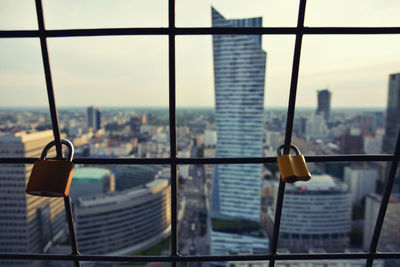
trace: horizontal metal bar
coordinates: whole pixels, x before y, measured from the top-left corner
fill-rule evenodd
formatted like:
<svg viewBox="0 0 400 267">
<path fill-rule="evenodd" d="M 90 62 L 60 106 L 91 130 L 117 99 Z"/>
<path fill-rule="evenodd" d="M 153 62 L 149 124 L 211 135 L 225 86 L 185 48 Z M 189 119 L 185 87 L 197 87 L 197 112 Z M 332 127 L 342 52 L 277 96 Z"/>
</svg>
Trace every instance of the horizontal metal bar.
<svg viewBox="0 0 400 267">
<path fill-rule="evenodd" d="M 296 34 L 298 33 L 308 35 L 341 34 L 345 35 L 350 34 L 400 34 L 400 27 L 305 27 L 301 29 L 294 27 L 274 27 L 252 28 L 232 28 L 230 27 L 224 28 L 195 27 L 193 28 L 116 28 L 82 29 L 47 30 L 43 33 L 45 37 L 77 37 L 102 36 L 135 35 L 167 35 L 171 34 L 178 35 L 200 35 L 223 34 L 244 34 L 249 35 L 253 34 L 257 35 L 261 34 L 280 35 Z M 23 38 L 40 37 L 41 33 L 37 30 L 4 30 L 0 32 L 0 38 Z"/>
<path fill-rule="evenodd" d="M 271 163 L 276 163 L 276 157 L 254 157 L 232 158 L 101 158 L 89 157 L 87 158 L 76 158 L 72 161 L 77 164 L 90 164 L 105 165 L 109 164 L 118 165 L 130 164 L 141 165 L 148 165 L 155 164 L 153 165 L 174 164 L 248 164 Z M 354 162 L 361 162 L 365 161 L 378 162 L 385 162 L 394 160 L 396 156 L 392 154 L 386 154 L 376 155 L 353 154 L 349 155 L 329 155 L 305 156 L 306 162 L 345 162 L 349 161 Z M 26 157 L 28 158 L 0 158 L 0 164 L 32 164 L 37 158 Z"/>
<path fill-rule="evenodd" d="M 274 259 L 275 260 L 307 260 L 330 259 L 366 259 L 372 257 L 376 259 L 400 259 L 400 252 L 386 252 L 384 253 L 379 253 L 375 254 L 367 253 L 338 253 L 316 254 L 279 254 L 275 255 L 267 254 L 238 255 L 222 256 L 213 256 L 209 255 L 197 256 L 131 256 L 111 256 L 89 255 L 71 255 L 49 254 L 33 254 L 11 253 L 4 253 L 0 254 L 0 260 L 8 259 L 29 260 L 53 260 L 72 261 L 76 260 L 83 261 L 97 261 L 122 262 L 126 261 L 135 262 L 168 262 L 175 261 L 179 262 L 212 261 L 257 261 Z"/>
</svg>

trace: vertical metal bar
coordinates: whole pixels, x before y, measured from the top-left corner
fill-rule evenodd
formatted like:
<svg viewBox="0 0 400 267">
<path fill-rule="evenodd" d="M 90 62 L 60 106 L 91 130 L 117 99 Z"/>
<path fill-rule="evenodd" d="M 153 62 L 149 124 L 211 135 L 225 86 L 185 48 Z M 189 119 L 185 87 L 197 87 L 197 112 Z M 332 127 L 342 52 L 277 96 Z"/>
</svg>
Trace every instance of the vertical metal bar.
<svg viewBox="0 0 400 267">
<path fill-rule="evenodd" d="M 68 223 L 69 233 L 72 251 L 72 254 L 75 255 L 79 255 L 78 247 L 75 230 L 74 225 L 73 216 L 71 206 L 71 201 L 69 195 L 68 197 L 64 197 L 64 202 L 66 215 Z M 79 261 L 77 259 L 74 263 L 75 267 L 79 267 L 81 266 Z"/>
<path fill-rule="evenodd" d="M 55 101 L 51 72 L 48 53 L 47 43 L 45 29 L 43 11 L 42 4 L 41 0 L 36 0 L 36 9 L 40 38 L 42 57 L 44 68 L 45 76 L 47 91 L 49 105 L 52 124 L 53 133 L 56 145 L 57 157 L 62 158 L 62 150 L 60 138 L 60 133 L 58 117 Z"/>
<path fill-rule="evenodd" d="M 57 157 L 61 158 L 62 156 L 61 134 L 60 133 L 58 115 L 55 100 L 50 66 L 49 59 L 46 36 L 43 11 L 42 4 L 41 0 L 36 0 L 36 8 L 38 24 L 40 36 L 40 42 L 45 75 L 47 91 L 48 98 L 51 118 L 52 124 L 53 133 L 56 146 Z M 79 254 L 74 226 L 70 198 L 68 197 L 64 197 L 64 203 L 67 221 L 68 223 L 71 246 L 73 254 Z M 79 261 L 74 261 L 75 267 L 79 267 L 81 266 Z"/>
<path fill-rule="evenodd" d="M 369 251 L 372 255 L 367 259 L 366 266 L 372 267 L 373 262 L 374 258 L 373 256 L 376 252 L 377 247 L 386 212 L 389 200 L 394 182 L 396 173 L 398 166 L 399 157 L 400 153 L 400 129 L 397 137 L 396 144 L 394 154 L 396 156 L 393 160 L 391 164 L 388 176 L 385 183 L 384 192 L 382 198 L 381 203 L 376 222 L 373 234 L 371 240 Z"/>
<path fill-rule="evenodd" d="M 176 60 L 175 49 L 175 0 L 169 0 L 168 10 L 169 20 L 169 42 L 168 46 L 169 50 L 169 119 L 170 141 L 170 158 L 174 160 L 177 156 L 176 119 L 176 69 L 175 64 Z M 171 263 L 172 267 L 176 267 L 177 265 L 176 257 L 178 256 L 178 236 L 177 223 L 178 204 L 177 171 L 177 166 L 175 162 L 170 165 L 171 175 L 171 256 L 175 257 Z"/>
<path fill-rule="evenodd" d="M 289 99 L 287 120 L 284 144 L 284 154 L 288 154 L 289 152 L 291 140 L 294 121 L 295 107 L 299 69 L 301 50 L 305 14 L 306 4 L 306 0 L 300 0 L 298 17 L 296 38 L 295 45 L 291 79 L 290 92 Z M 280 179 L 278 191 L 277 202 L 275 210 L 274 227 L 272 240 L 270 252 L 273 256 L 277 254 L 278 242 L 280 225 L 284 196 L 285 184 L 280 177 Z M 269 267 L 275 267 L 275 259 L 271 259 L 269 262 Z"/>
</svg>

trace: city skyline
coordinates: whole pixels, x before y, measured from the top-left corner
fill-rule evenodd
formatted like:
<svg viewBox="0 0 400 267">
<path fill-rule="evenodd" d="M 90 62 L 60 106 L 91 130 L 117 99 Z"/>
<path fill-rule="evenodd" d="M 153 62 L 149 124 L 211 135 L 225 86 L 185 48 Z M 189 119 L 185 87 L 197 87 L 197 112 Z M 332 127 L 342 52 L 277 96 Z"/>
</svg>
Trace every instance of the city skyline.
<svg viewBox="0 0 400 267">
<path fill-rule="evenodd" d="M 115 37 L 48 38 L 50 62 L 52 67 L 53 81 L 58 106 L 82 106 L 88 103 L 97 106 L 168 106 L 168 36 L 143 36 Z M 388 74 L 400 72 L 400 53 L 396 50 L 400 43 L 400 37 L 391 35 L 367 36 L 307 36 L 303 40 L 297 99 L 297 106 L 316 106 L 315 91 L 327 87 L 333 94 L 332 107 L 385 107 Z M 115 13 L 109 14 L 110 6 L 107 2 L 85 3 L 72 3 L 52 2 L 43 4 L 48 29 L 110 27 L 167 27 L 167 5 L 160 0 L 160 5 L 145 3 L 139 7 L 131 8 L 132 3 L 121 1 L 111 9 Z M 47 99 L 39 43 L 36 38 L 11 39 L 0 39 L 0 93 L 0 106 L 12 105 L 23 106 L 29 105 L 47 106 Z M 177 106 L 192 106 L 211 107 L 215 103 L 213 84 L 211 36 L 176 36 Z M 224 10 L 228 19 L 233 18 L 263 16 L 265 27 L 292 27 L 296 26 L 298 1 L 288 1 L 278 3 L 257 1 L 251 6 L 240 2 L 234 5 L 227 1 L 206 1 L 199 3 L 190 1 L 177 4 L 176 19 L 178 27 L 186 26 L 209 27 L 212 22 L 208 11 L 211 4 L 218 10 Z M 395 10 L 400 4 L 394 1 L 386 2 L 384 6 L 374 3 L 337 1 L 333 3 L 308 3 L 305 26 L 396 26 L 398 22 Z M 294 36 L 263 35 L 263 49 L 270 52 L 265 75 L 269 77 L 265 87 L 265 107 L 287 107 L 294 42 Z M 21 6 L 8 1 L 0 3 L 0 29 L 34 29 L 36 25 L 33 1 Z M 74 12 L 61 12 L 69 7 Z M 362 101 L 353 101 L 363 94 Z M 340 13 L 340 22 L 334 14 Z M 90 103 L 90 98 L 95 95 L 96 99 Z M 88 12 L 92 7 L 97 12 Z M 363 13 L 359 12 L 361 3 Z"/>
</svg>

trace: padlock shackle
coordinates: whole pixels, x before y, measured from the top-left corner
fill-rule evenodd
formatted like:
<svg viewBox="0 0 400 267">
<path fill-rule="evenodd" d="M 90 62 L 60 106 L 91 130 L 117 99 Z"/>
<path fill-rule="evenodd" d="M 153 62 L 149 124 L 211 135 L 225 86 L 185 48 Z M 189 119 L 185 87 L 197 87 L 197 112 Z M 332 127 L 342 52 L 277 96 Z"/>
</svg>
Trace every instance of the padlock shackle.
<svg viewBox="0 0 400 267">
<path fill-rule="evenodd" d="M 300 151 L 297 146 L 296 146 L 292 144 L 289 145 L 291 150 L 292 148 L 295 151 L 296 155 L 300 155 Z M 278 156 L 282 156 L 282 152 L 281 151 L 283 147 L 284 149 L 285 145 L 284 144 L 280 145 L 277 149 L 277 154 Z"/>
<path fill-rule="evenodd" d="M 63 144 L 66 145 L 68 149 L 67 161 L 72 162 L 72 160 L 74 153 L 74 147 L 72 143 L 72 142 L 67 139 L 61 138 L 60 140 L 62 145 Z M 43 160 L 46 158 L 47 154 L 51 147 L 53 147 L 55 144 L 55 140 L 54 140 L 50 142 L 44 147 L 40 159 Z"/>
</svg>

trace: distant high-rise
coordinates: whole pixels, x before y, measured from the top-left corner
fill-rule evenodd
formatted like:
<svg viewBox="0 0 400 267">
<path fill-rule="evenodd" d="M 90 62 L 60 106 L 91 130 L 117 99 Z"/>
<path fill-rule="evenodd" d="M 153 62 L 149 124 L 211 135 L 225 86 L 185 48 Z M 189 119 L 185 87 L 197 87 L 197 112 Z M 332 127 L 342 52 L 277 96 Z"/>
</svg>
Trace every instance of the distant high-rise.
<svg viewBox="0 0 400 267">
<path fill-rule="evenodd" d="M 261 46 L 261 35 L 213 35 L 214 78 L 216 106 L 215 111 L 217 136 L 216 157 L 253 157 L 262 156 L 264 88 L 265 77 L 266 55 Z M 222 227 L 218 220 L 249 221 L 257 228 L 260 218 L 261 165 L 251 164 L 240 164 L 230 165 L 222 164 L 215 166 L 213 181 L 211 203 L 211 214 L 213 221 L 213 231 L 211 235 L 211 254 L 225 254 L 229 252 L 240 250 L 267 250 L 268 242 L 267 238 L 263 238 L 259 235 L 253 236 L 248 233 L 259 233 L 259 229 L 237 229 L 232 233 Z M 227 20 L 212 7 L 212 27 L 262 27 L 262 18 L 255 18 Z M 233 224 L 227 228 L 235 228 L 239 223 Z"/>
<path fill-rule="evenodd" d="M 389 88 L 387 105 L 386 116 L 385 134 L 383 139 L 383 143 L 382 152 L 385 153 L 394 153 L 394 148 L 399 129 L 400 129 L 400 73 L 395 74 L 391 74 L 389 77 Z"/>
<path fill-rule="evenodd" d="M 87 108 L 87 126 L 88 128 L 92 128 L 95 131 L 100 129 L 101 127 L 101 111 L 93 106 L 91 106 Z"/>
<path fill-rule="evenodd" d="M 330 117 L 330 108 L 331 96 L 331 92 L 327 89 L 323 89 L 325 90 L 319 90 L 318 93 L 318 101 L 317 114 L 319 114 L 323 113 L 323 118 L 324 116 L 325 121 L 329 121 Z"/>
<path fill-rule="evenodd" d="M 2 164 L 0 167 L 0 197 L 1 201 L 0 210 L 0 245 L 0 253 L 43 253 L 50 243 L 52 239 L 62 233 L 65 223 L 65 218 L 64 207 L 62 198 L 49 198 L 30 195 L 25 193 L 25 186 L 29 177 L 33 164 Z M 51 130 L 32 133 L 18 132 L 20 133 L 0 135 L 0 157 L 39 157 L 45 145 L 54 138 Z M 40 262 L 32 262 L 11 260 L 9 261 L 0 261 L 0 266 L 40 266 Z M 47 154 L 51 157 L 55 155 L 55 152 Z"/>
</svg>

